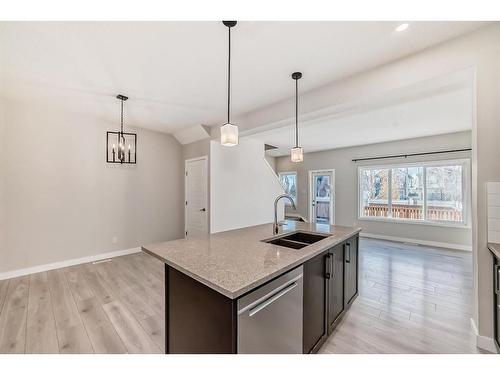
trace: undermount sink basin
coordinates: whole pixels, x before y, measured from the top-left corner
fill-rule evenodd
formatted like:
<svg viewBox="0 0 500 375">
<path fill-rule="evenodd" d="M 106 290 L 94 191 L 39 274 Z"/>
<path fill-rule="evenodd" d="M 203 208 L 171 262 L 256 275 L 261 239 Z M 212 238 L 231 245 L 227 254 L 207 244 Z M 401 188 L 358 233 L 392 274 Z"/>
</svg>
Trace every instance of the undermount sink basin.
<svg viewBox="0 0 500 375">
<path fill-rule="evenodd" d="M 277 238 L 265 240 L 263 241 L 265 242 L 280 246 L 286 247 L 294 249 L 300 249 L 328 237 L 328 235 L 316 234 L 305 232 L 295 232 L 288 235 Z"/>
</svg>

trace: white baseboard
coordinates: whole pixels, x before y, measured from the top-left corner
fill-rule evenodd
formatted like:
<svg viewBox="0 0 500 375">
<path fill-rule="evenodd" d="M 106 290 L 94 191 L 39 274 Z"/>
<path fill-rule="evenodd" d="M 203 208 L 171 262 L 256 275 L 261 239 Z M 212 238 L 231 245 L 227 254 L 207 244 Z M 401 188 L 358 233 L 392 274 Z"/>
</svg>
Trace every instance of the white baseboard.
<svg viewBox="0 0 500 375">
<path fill-rule="evenodd" d="M 479 335 L 477 335 L 476 338 L 476 346 L 481 349 L 492 353 L 498 353 L 495 343 L 493 338 L 488 337 Z"/>
<path fill-rule="evenodd" d="M 430 241 L 422 240 L 418 239 L 397 237 L 384 235 L 374 234 L 363 232 L 360 232 L 360 236 L 370 238 L 387 240 L 397 242 L 403 242 L 416 244 L 434 247 L 445 248 L 466 251 L 472 251 L 472 245 L 465 245 L 449 243 Z"/>
<path fill-rule="evenodd" d="M 477 326 L 473 318 L 471 318 L 471 325 L 474 335 L 475 333 L 476 339 L 476 346 L 481 349 L 492 353 L 498 353 L 495 343 L 493 338 L 488 337 L 479 335 L 478 331 Z"/>
<path fill-rule="evenodd" d="M 62 268 L 80 264 L 88 263 L 105 259 L 136 253 L 141 251 L 140 247 L 98 254 L 86 257 L 78 258 L 42 265 L 26 268 L 0 273 L 0 280 L 8 279 L 36 273 Z"/>
</svg>

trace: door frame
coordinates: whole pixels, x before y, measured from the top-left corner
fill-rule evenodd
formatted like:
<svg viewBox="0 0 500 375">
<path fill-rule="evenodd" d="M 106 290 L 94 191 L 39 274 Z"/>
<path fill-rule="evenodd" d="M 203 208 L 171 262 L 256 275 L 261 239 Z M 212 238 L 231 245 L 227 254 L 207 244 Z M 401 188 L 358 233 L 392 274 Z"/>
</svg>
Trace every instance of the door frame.
<svg viewBox="0 0 500 375">
<path fill-rule="evenodd" d="M 333 188 L 333 194 L 330 201 L 330 210 L 331 214 L 330 221 L 330 225 L 335 225 L 335 200 L 336 196 L 335 177 L 335 169 L 319 169 L 317 170 L 308 170 L 308 176 L 309 192 L 308 203 L 309 221 L 313 224 L 313 209 L 312 205 L 313 191 L 313 184 L 312 177 L 314 173 L 319 173 L 323 172 L 332 174 L 332 181 L 331 185 Z"/>
<path fill-rule="evenodd" d="M 208 155 L 202 155 L 204 156 L 187 159 L 185 160 L 184 177 L 184 238 L 186 238 L 187 228 L 187 207 L 186 203 L 187 199 L 187 169 L 188 163 L 203 160 L 205 165 L 206 175 L 206 206 L 207 204 L 206 211 L 206 221 L 207 233 L 210 233 L 209 223 L 208 219 L 209 215 L 209 190 L 208 181 L 209 183 L 208 176 Z"/>
</svg>

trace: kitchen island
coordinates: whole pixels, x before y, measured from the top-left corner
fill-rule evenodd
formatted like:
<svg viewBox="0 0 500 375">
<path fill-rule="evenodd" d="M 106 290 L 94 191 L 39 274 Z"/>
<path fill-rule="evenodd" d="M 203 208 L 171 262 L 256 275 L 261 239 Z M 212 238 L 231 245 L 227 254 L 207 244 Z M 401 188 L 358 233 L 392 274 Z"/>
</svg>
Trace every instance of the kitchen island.
<svg viewBox="0 0 500 375">
<path fill-rule="evenodd" d="M 223 232 L 196 239 L 184 239 L 142 246 L 143 251 L 165 262 L 165 295 L 166 353 L 207 353 L 298 352 L 305 353 L 316 352 L 358 294 L 358 236 L 360 228 L 289 221 L 285 221 L 278 234 L 273 235 L 273 224 L 266 224 Z M 273 311 L 280 311 L 278 318 Z"/>
</svg>

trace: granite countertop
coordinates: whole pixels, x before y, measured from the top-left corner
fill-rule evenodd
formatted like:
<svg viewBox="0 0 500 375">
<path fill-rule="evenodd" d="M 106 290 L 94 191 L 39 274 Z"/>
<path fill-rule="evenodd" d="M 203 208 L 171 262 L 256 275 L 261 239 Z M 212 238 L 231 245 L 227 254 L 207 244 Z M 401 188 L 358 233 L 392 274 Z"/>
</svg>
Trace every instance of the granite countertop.
<svg viewBox="0 0 500 375">
<path fill-rule="evenodd" d="M 488 247 L 493 254 L 498 258 L 500 258 L 500 244 L 496 243 L 488 243 Z"/>
<path fill-rule="evenodd" d="M 142 247 L 143 251 L 161 260 L 168 265 L 187 275 L 230 298 L 235 299 L 271 279 L 305 262 L 325 250 L 343 241 L 360 232 L 361 228 L 290 221 L 284 221 L 285 225 L 280 228 L 280 233 L 273 237 L 273 224 L 266 224 L 213 234 L 197 239 L 183 239 L 147 245 Z M 298 230 L 310 232 L 328 233 L 329 237 L 298 250 L 288 248 L 266 243 L 261 241 L 274 237 L 278 237 Z"/>
</svg>

